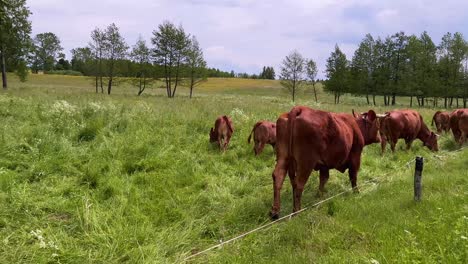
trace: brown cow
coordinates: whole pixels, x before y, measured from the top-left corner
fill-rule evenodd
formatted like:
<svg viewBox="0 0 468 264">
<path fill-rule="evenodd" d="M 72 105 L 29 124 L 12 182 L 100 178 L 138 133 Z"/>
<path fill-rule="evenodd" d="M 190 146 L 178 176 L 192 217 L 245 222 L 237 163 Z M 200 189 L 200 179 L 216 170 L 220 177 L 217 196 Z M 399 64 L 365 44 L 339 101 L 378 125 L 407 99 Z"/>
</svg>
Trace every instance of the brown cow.
<svg viewBox="0 0 468 264">
<path fill-rule="evenodd" d="M 442 133 L 444 131 L 447 133 L 450 129 L 450 114 L 447 112 L 437 111 L 434 115 L 432 119 L 431 125 L 433 126 L 435 122 L 435 125 L 438 133 Z"/>
<path fill-rule="evenodd" d="M 273 149 L 275 148 L 276 138 L 276 124 L 272 122 L 268 121 L 258 121 L 254 126 L 248 138 L 248 142 L 250 145 L 251 138 L 253 133 L 253 135 L 255 144 L 254 149 L 254 151 L 255 155 L 259 155 L 263 150 L 266 143 L 272 145 Z"/>
<path fill-rule="evenodd" d="M 464 143 L 467 139 L 468 133 L 468 108 L 466 109 L 458 109 L 453 111 L 450 115 L 450 126 L 456 142 L 460 144 L 460 146 L 464 144 Z"/>
<path fill-rule="evenodd" d="M 274 198 L 272 209 L 270 214 L 273 219 L 278 219 L 280 210 L 280 193 L 286 173 L 288 172 L 293 190 L 294 212 L 300 210 L 302 192 L 312 170 L 320 171 L 319 195 L 324 192 L 324 186 L 328 179 L 330 169 L 336 169 L 343 173 L 347 168 L 353 189 L 357 192 L 357 175 L 361 161 L 361 154 L 365 145 L 379 142 L 377 115 L 372 109 L 364 115 L 339 114 L 315 110 L 302 106 L 296 106 L 288 113 L 281 115 L 277 121 L 277 143 L 276 147 L 277 161 L 273 175 L 272 173 Z"/>
<path fill-rule="evenodd" d="M 224 152 L 226 150 L 229 143 L 231 137 L 234 131 L 232 121 L 230 118 L 225 115 L 218 117 L 215 122 L 215 127 L 210 129 L 210 142 L 214 142 L 216 141 L 220 149 L 221 151 L 221 148 Z M 224 141 L 223 143 L 221 142 Z"/>
<path fill-rule="evenodd" d="M 423 144 L 433 151 L 438 151 L 438 145 L 437 141 L 438 135 L 428 129 L 428 128 L 424 122 L 422 117 L 417 111 L 411 110 L 395 110 L 385 113 L 385 115 L 380 121 L 380 128 L 383 138 L 381 141 L 382 153 L 384 153 L 387 141 L 390 142 L 392 152 L 395 152 L 395 146 L 399 138 L 400 139 L 405 139 L 407 149 L 410 149 L 412 142 L 417 138 L 421 140 Z"/>
</svg>

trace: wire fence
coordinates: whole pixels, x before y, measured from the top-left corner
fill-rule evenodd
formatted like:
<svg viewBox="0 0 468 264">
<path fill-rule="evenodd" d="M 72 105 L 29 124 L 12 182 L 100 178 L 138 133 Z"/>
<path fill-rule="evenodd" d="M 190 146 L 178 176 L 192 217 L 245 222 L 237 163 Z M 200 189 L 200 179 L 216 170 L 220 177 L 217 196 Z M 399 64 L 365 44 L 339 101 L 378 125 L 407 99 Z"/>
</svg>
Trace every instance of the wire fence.
<svg viewBox="0 0 468 264">
<path fill-rule="evenodd" d="M 181 261 L 184 263 L 198 256 L 220 247 L 227 244 L 231 243 L 244 237 L 248 235 L 259 231 L 276 224 L 287 219 L 291 219 L 293 215 L 294 216 L 300 214 L 305 211 L 319 206 L 320 205 L 345 194 L 352 191 L 354 189 L 348 189 L 323 200 L 310 205 L 306 206 L 300 210 L 284 216 L 276 220 L 269 222 L 251 230 L 243 233 L 225 241 L 221 241 L 221 242 L 206 249 L 186 257 Z M 384 182 L 389 180 L 386 176 L 394 172 L 389 172 L 381 175 L 377 178 L 375 178 L 366 181 L 358 186 L 359 188 L 370 185 L 374 187 Z M 438 159 L 439 161 L 446 157 L 443 154 L 448 154 L 450 157 L 468 147 L 463 147 L 451 152 L 442 153 L 441 155 L 431 154 L 429 160 L 433 160 Z M 401 166 L 395 169 L 410 169 L 411 164 L 415 162 L 415 158 L 412 158 Z"/>
</svg>

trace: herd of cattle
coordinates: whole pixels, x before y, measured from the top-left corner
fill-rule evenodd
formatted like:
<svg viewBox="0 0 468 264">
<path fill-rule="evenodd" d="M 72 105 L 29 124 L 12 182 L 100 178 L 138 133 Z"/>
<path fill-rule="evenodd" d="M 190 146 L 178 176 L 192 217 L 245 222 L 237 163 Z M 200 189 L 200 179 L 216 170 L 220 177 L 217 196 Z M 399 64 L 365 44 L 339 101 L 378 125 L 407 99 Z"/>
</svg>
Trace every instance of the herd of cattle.
<svg viewBox="0 0 468 264">
<path fill-rule="evenodd" d="M 272 175 L 274 197 L 272 209 L 270 214 L 273 219 L 278 219 L 280 210 L 280 192 L 287 172 L 293 189 L 293 207 L 295 212 L 301 209 L 301 198 L 304 187 L 313 169 L 319 171 L 319 194 L 324 193 L 324 187 L 329 177 L 329 169 L 336 169 L 342 173 L 347 170 L 353 190 L 358 193 L 357 176 L 361 162 L 361 154 L 364 146 L 380 142 L 383 154 L 388 141 L 393 152 L 398 139 L 405 139 L 408 150 L 415 139 L 421 140 L 426 147 L 433 151 L 438 151 L 437 134 L 429 130 L 422 117 L 416 110 L 395 110 L 381 114 L 377 114 L 372 110 L 357 115 L 353 110 L 352 114 L 336 113 L 316 110 L 303 106 L 296 106 L 290 112 L 281 114 L 276 123 L 265 121 L 260 121 L 255 124 L 247 140 L 250 144 L 252 134 L 255 142 L 254 151 L 258 156 L 266 144 L 272 144 L 276 154 L 276 165 Z M 458 109 L 451 112 L 436 112 L 431 123 L 436 126 L 438 133 L 452 131 L 455 141 L 461 145 L 467 140 L 468 130 L 468 109 Z M 225 151 L 228 145 L 234 130 L 231 118 L 224 115 L 217 118 L 215 125 L 210 132 L 210 142 L 217 142 L 219 148 Z"/>
</svg>

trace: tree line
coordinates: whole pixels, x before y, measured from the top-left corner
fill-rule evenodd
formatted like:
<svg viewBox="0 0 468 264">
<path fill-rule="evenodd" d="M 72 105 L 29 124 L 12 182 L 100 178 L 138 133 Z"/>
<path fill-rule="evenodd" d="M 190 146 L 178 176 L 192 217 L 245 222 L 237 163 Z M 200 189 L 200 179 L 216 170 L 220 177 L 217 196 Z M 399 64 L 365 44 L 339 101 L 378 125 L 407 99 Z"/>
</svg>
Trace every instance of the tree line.
<svg viewBox="0 0 468 264">
<path fill-rule="evenodd" d="M 31 13 L 26 5 L 26 0 L 6 0 L 0 2 L 0 58 L 2 73 L 3 87 L 7 89 L 7 71 L 16 72 L 23 82 L 26 78 L 28 67 L 32 72 L 57 73 L 91 76 L 97 93 L 111 93 L 113 86 L 124 80 L 129 81 L 138 88 L 138 95 L 142 94 L 144 90 L 154 84 L 156 80 L 162 80 L 166 89 L 167 96 L 171 98 L 175 96 L 178 86 L 183 85 L 189 87 L 191 98 L 194 88 L 209 77 L 236 77 L 235 73 L 207 67 L 202 51 L 196 37 L 186 32 L 182 26 L 176 26 L 172 23 L 167 21 L 162 23 L 153 33 L 149 45 L 141 37 L 131 48 L 126 42 L 114 22 L 104 29 L 97 28 L 91 31 L 89 45 L 71 50 L 72 57 L 71 61 L 66 60 L 59 37 L 51 32 L 40 33 L 31 39 L 31 23 L 28 19 Z M 267 74 L 262 73 L 262 78 L 266 78 Z"/>
<path fill-rule="evenodd" d="M 467 108 L 468 92 L 468 43 L 460 32 L 445 34 L 438 45 L 434 43 L 428 33 L 424 32 L 419 35 L 406 35 L 403 31 L 384 38 L 379 37 L 375 38 L 370 34 L 366 35 L 359 45 L 350 62 L 337 45 L 326 62 L 326 75 L 328 79 L 324 83 L 324 90 L 335 94 L 335 103 L 339 103 L 340 97 L 345 93 L 365 96 L 368 104 L 376 104 L 376 96 L 383 96 L 383 105 L 396 105 L 397 96 L 410 97 L 410 107 L 414 104 L 421 106 L 427 105 L 438 106 L 441 99 L 445 108 L 462 105 Z"/>
</svg>

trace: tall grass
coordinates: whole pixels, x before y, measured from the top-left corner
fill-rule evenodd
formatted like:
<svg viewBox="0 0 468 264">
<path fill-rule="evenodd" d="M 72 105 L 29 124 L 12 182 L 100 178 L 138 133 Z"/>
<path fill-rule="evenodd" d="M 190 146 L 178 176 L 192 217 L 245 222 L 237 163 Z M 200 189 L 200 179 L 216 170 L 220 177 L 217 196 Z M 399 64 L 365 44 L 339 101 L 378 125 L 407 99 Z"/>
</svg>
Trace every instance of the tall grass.
<svg viewBox="0 0 468 264">
<path fill-rule="evenodd" d="M 203 95 L 191 100 L 181 96 L 171 100 L 157 95 L 138 97 L 123 93 L 110 96 L 94 95 L 91 88 L 77 81 L 80 90 L 68 93 L 75 82 L 65 76 L 43 83 L 15 84 L 9 92 L 0 94 L 0 239 L 0 263 L 90 263 L 164 263 L 179 262 L 189 255 L 270 221 L 268 215 L 272 200 L 271 174 L 275 163 L 273 150 L 269 147 L 257 158 L 246 140 L 254 123 L 261 119 L 275 120 L 278 114 L 289 110 L 292 105 L 286 97 L 273 91 L 256 96 L 239 92 L 243 88 L 220 89 L 219 93 L 200 90 Z M 385 263 L 418 262 L 461 263 L 467 261 L 468 213 L 467 202 L 468 170 L 468 150 L 459 150 L 450 135 L 443 135 L 439 145 L 442 151 L 433 154 L 416 141 L 410 151 L 403 150 L 404 144 L 400 143 L 395 154 L 380 155 L 380 146 L 374 145 L 365 148 L 358 183 L 374 182 L 357 195 L 349 194 L 224 247 L 193 259 L 197 263 L 253 263 L 274 262 L 367 263 L 374 261 Z M 235 133 L 227 152 L 223 154 L 208 141 L 208 131 L 219 114 L 229 114 L 234 120 Z M 412 202 L 412 163 L 407 164 L 417 155 L 425 156 L 426 161 L 423 177 L 423 202 Z M 337 112 L 366 111 L 367 107 L 353 104 L 335 105 L 314 102 L 307 97 L 298 103 Z M 328 197 L 350 188 L 347 175 L 333 171 L 328 185 Z M 303 200 L 306 205 L 316 202 L 317 176 L 315 171 L 307 184 Z M 285 182 L 282 194 L 282 213 L 292 212 L 292 195 L 289 183 Z M 421 113 L 429 121 L 433 111 L 425 109 Z M 389 110 L 378 106 L 377 111 Z"/>
</svg>

